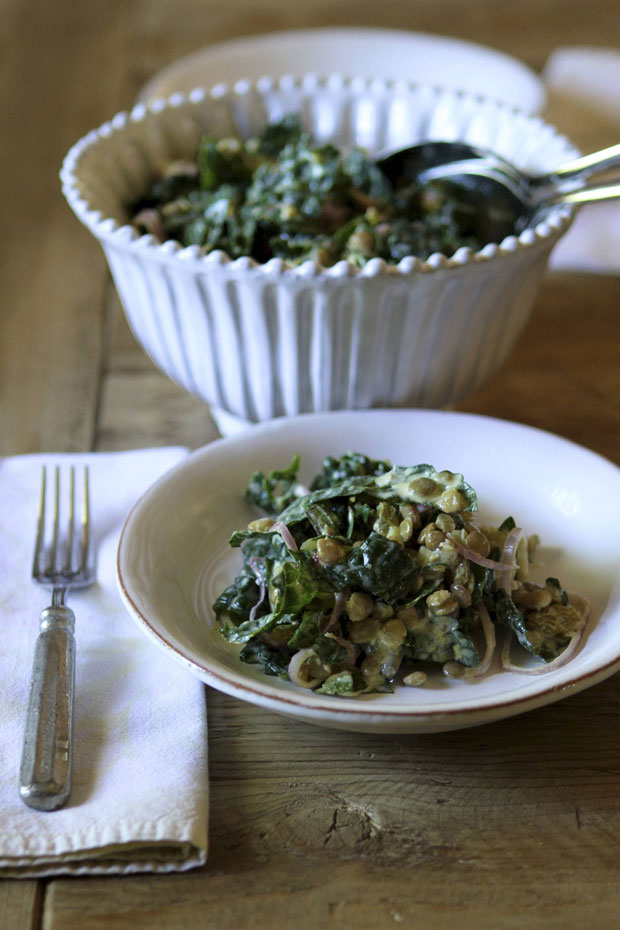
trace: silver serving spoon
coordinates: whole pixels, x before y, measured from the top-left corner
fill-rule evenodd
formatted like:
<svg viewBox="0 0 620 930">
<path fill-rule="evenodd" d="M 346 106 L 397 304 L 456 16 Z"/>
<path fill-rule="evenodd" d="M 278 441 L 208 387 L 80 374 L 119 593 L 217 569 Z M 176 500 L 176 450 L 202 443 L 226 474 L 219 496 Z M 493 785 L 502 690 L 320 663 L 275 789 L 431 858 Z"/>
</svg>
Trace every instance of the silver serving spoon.
<svg viewBox="0 0 620 930">
<path fill-rule="evenodd" d="M 376 162 L 394 186 L 443 182 L 458 189 L 457 198 L 465 214 L 476 214 L 477 232 L 487 241 L 499 241 L 507 235 L 518 233 L 538 219 L 551 206 L 559 203 L 580 204 L 620 197 L 620 183 L 587 184 L 591 177 L 620 166 L 620 144 L 566 162 L 551 172 L 540 175 L 527 175 L 495 153 L 460 142 L 430 141 L 378 156 Z"/>
</svg>

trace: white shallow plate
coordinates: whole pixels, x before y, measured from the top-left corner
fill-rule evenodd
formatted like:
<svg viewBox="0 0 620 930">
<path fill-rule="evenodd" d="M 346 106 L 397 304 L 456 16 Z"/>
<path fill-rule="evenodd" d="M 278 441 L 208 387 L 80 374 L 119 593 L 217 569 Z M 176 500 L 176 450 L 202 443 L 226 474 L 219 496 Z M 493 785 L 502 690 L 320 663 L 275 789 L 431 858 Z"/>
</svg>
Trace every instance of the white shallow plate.
<svg viewBox="0 0 620 930">
<path fill-rule="evenodd" d="M 620 668 L 620 590 L 617 580 L 620 558 L 620 469 L 592 452 L 553 435 L 506 421 L 451 412 L 393 410 L 316 414 L 272 421 L 237 436 L 220 440 L 196 452 L 152 487 L 137 504 L 127 520 L 120 542 L 118 564 L 120 592 L 128 609 L 146 634 L 206 683 L 235 697 L 314 724 L 358 731 L 396 733 L 452 730 L 501 719 L 550 703 L 601 681 Z M 496 670 L 475 684 L 432 675 L 423 688 L 396 687 L 395 692 L 344 699 L 318 695 L 276 678 L 238 660 L 239 647 L 228 644 L 219 633 L 209 606 L 240 568 L 240 553 L 226 546 L 230 534 L 257 516 L 243 496 L 250 473 L 286 465 L 296 451 L 302 455 L 301 479 L 307 481 L 319 470 L 324 455 L 356 450 L 403 465 L 427 462 L 438 468 L 462 472 L 478 492 L 481 518 L 498 522 L 512 514 L 528 535 L 537 531 L 542 540 L 540 577 L 557 576 L 568 589 L 589 597 L 592 609 L 586 636 L 578 653 L 565 667 L 535 677 Z"/>
<path fill-rule="evenodd" d="M 501 100 L 528 113 L 540 113 L 547 96 L 543 84 L 534 72 L 518 60 L 488 47 L 447 37 L 399 30 L 359 28 L 321 28 L 280 32 L 236 39 L 203 48 L 173 63 L 154 76 L 142 89 L 140 100 L 167 97 L 178 91 L 188 92 L 199 86 L 208 87 L 221 82 L 233 84 L 242 79 L 255 80 L 267 75 L 277 78 L 288 74 L 296 76 L 309 72 L 328 74 L 335 72 L 350 76 L 391 78 L 464 90 Z"/>
</svg>

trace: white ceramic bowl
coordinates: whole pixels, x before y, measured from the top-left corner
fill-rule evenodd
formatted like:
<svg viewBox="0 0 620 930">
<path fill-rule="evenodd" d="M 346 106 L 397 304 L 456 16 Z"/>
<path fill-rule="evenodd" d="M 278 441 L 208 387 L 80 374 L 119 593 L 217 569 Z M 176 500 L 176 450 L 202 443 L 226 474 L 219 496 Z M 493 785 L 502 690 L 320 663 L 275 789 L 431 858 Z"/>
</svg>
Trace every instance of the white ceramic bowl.
<svg viewBox="0 0 620 930">
<path fill-rule="evenodd" d="M 275 77 L 313 72 L 345 74 L 373 78 L 377 75 L 389 79 L 431 84 L 492 97 L 529 113 L 540 113 L 546 100 L 546 85 L 536 73 L 520 61 L 496 49 L 448 36 L 384 28 L 348 27 L 322 27 L 246 36 L 206 46 L 170 64 L 151 77 L 140 93 L 140 99 L 146 101 L 180 92 L 188 93 L 196 87 L 209 87 L 219 82 L 233 84 L 239 80 L 257 80 L 265 74 Z"/>
<path fill-rule="evenodd" d="M 132 330 L 156 364 L 183 387 L 234 417 L 251 422 L 305 412 L 393 406 L 436 407 L 456 402 L 481 384 L 501 365 L 527 320 L 552 247 L 571 222 L 570 208 L 553 208 L 545 222 L 475 253 L 463 247 L 450 259 L 436 253 L 424 261 L 408 256 L 395 267 L 373 258 L 360 270 L 343 261 L 328 269 L 309 261 L 292 268 L 277 258 L 261 266 L 248 257 L 231 261 L 227 255 L 140 236 L 128 223 L 127 205 L 144 191 L 150 177 L 171 158 L 193 156 L 202 130 L 221 137 L 235 132 L 246 137 L 286 113 L 297 111 L 318 140 L 365 147 L 371 153 L 425 139 L 459 139 L 493 149 L 527 171 L 548 170 L 576 152 L 550 125 L 499 103 L 472 95 L 402 82 L 307 75 L 303 78 L 266 79 L 172 96 L 118 115 L 77 143 L 66 156 L 62 171 L 63 191 L 74 212 L 102 243 Z"/>
<path fill-rule="evenodd" d="M 213 687 L 242 700 L 314 724 L 366 732 L 391 733 L 438 732 L 496 721 L 557 701 L 601 681 L 620 669 L 620 468 L 588 450 L 546 432 L 501 420 L 447 411 L 383 411 L 375 410 L 311 415 L 271 421 L 238 436 L 217 441 L 192 454 L 158 482 L 139 500 L 126 521 L 119 547 L 118 575 L 122 599 L 143 632 L 172 658 Z M 496 660 L 488 677 L 475 681 L 445 678 L 440 671 L 432 672 L 423 688 L 407 688 L 399 677 L 394 692 L 350 698 L 327 696 L 298 687 L 239 660 L 240 647 L 224 641 L 210 605 L 240 570 L 241 554 L 227 544 L 231 533 L 258 515 L 243 496 L 247 482 L 254 469 L 268 471 L 289 462 L 296 451 L 301 455 L 300 479 L 307 483 L 319 470 L 325 455 L 339 455 L 349 448 L 402 465 L 425 461 L 439 469 L 460 470 L 478 493 L 480 521 L 497 525 L 510 513 L 528 535 L 540 534 L 533 580 L 557 577 L 568 589 L 589 598 L 591 609 L 586 634 L 577 654 L 563 666 L 536 676 L 507 672 Z M 596 510 L 596 541 L 593 545 L 592 487 L 607 505 Z"/>
</svg>

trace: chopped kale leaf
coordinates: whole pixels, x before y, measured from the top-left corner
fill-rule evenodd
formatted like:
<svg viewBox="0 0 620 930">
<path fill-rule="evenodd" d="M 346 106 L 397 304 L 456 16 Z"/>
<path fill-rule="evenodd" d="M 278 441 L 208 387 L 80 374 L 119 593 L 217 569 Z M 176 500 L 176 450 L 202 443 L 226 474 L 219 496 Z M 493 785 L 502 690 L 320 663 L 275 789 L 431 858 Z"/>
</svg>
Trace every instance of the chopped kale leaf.
<svg viewBox="0 0 620 930">
<path fill-rule="evenodd" d="M 357 452 L 348 452 L 338 458 L 329 456 L 324 459 L 321 473 L 314 478 L 310 486 L 311 490 L 331 487 L 349 478 L 356 476 L 380 475 L 385 473 L 391 469 L 391 462 L 375 460 Z"/>
<path fill-rule="evenodd" d="M 288 677 L 287 670 L 290 659 L 290 655 L 279 650 L 271 647 L 259 640 L 246 643 L 239 655 L 241 661 L 252 664 L 260 664 L 265 674 L 286 678 Z"/>
<path fill-rule="evenodd" d="M 502 588 L 499 588 L 495 595 L 495 611 L 498 622 L 512 630 L 515 634 L 520 644 L 528 651 L 534 653 L 534 648 L 529 638 L 528 630 L 525 623 L 525 617 L 523 612 L 517 608 L 511 596 Z"/>
<path fill-rule="evenodd" d="M 325 567 L 325 574 L 340 588 L 357 588 L 376 598 L 389 603 L 393 603 L 406 596 L 412 581 L 419 571 L 402 546 L 375 532 L 371 532 L 367 538 L 358 546 L 351 548 L 343 562 Z"/>
<path fill-rule="evenodd" d="M 299 455 L 295 455 L 287 468 L 271 470 L 267 476 L 258 470 L 251 477 L 246 491 L 247 499 L 270 515 L 277 515 L 296 497 L 297 479 L 297 474 L 299 467 Z"/>
</svg>

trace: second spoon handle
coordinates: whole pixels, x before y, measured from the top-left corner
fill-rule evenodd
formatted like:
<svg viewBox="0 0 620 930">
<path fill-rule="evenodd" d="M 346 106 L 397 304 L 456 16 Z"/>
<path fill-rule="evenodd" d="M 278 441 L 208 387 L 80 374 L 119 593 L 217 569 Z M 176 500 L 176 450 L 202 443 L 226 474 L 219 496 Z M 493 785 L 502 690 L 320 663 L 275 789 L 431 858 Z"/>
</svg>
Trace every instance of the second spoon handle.
<svg viewBox="0 0 620 930">
<path fill-rule="evenodd" d="M 600 173 L 616 167 L 620 167 L 620 144 L 616 144 L 602 150 L 576 158 L 562 165 L 552 173 L 562 180 L 583 177 L 589 177 L 596 173 Z"/>
<path fill-rule="evenodd" d="M 554 197 L 549 199 L 549 203 L 568 203 L 578 205 L 591 202 L 601 201 L 614 199 L 620 197 L 620 183 L 604 184 L 596 186 L 585 187 L 569 192 L 563 193 L 559 193 Z"/>
</svg>

